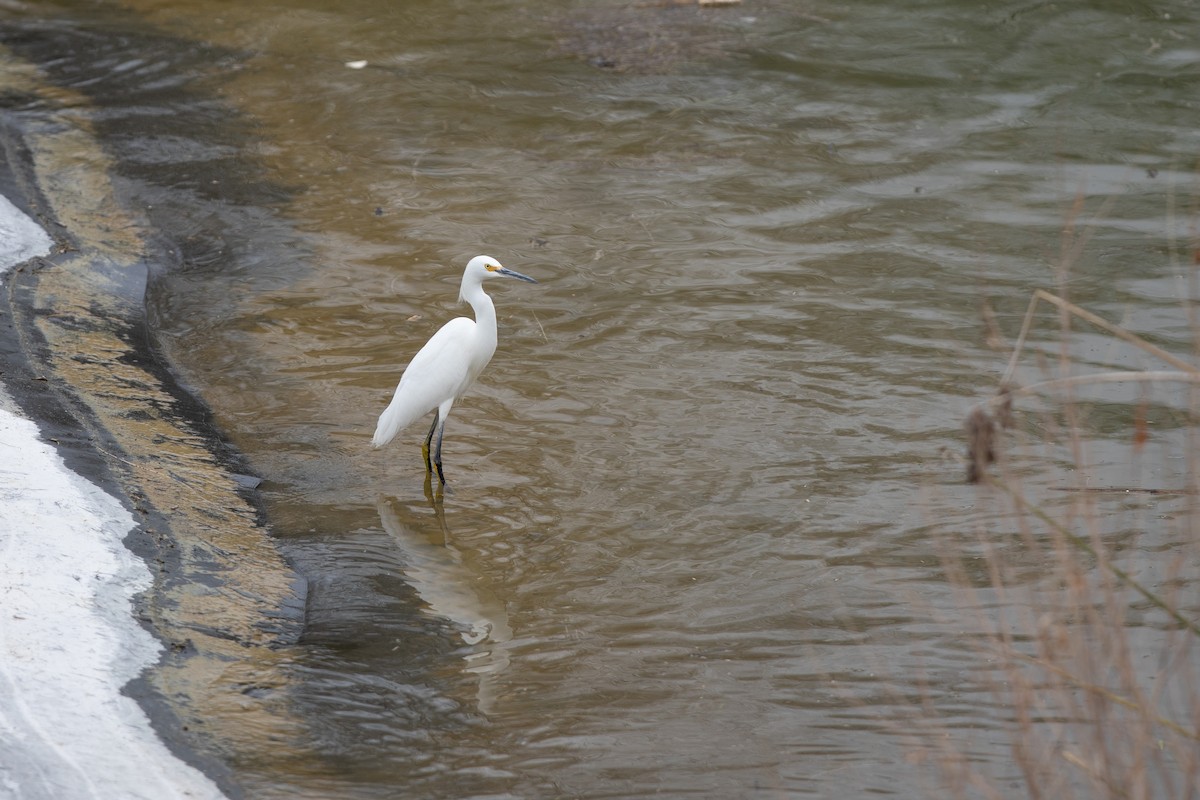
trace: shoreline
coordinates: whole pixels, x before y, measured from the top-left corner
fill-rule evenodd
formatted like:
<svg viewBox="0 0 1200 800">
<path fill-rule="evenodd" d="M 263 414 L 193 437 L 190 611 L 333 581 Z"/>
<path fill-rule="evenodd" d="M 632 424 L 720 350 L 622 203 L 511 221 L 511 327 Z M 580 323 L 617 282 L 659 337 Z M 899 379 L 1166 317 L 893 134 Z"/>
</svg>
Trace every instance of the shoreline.
<svg viewBox="0 0 1200 800">
<path fill-rule="evenodd" d="M 96 474 L 94 460 L 76 456 L 73 467 L 49 442 L 68 438 L 67 427 L 45 418 L 37 420 L 10 395 L 8 388 L 39 380 L 14 362 L 21 349 L 12 342 L 14 327 L 5 326 L 0 389 L 0 446 L 5 452 L 0 498 L 0 552 L 4 566 L 2 594 L 6 613 L 0 616 L 0 759 L 0 787 L 6 796 L 23 800 L 73 800 L 77 798 L 226 798 L 214 781 L 175 757 L 156 735 L 148 713 L 128 690 L 133 680 L 160 660 L 165 647 L 134 619 L 134 596 L 150 588 L 154 579 L 148 565 L 123 544 L 138 524 L 119 500 L 114 482 Z M 8 289 L 14 270 L 37 269 L 54 244 L 42 228 L 8 200 L 0 186 L 0 229 L 7 235 L 0 253 L 0 279 Z M 82 457 L 78 444 L 63 448 Z M 11 320 L 8 292 L 2 301 Z"/>
<path fill-rule="evenodd" d="M 0 551 L 4 552 L 6 609 L 0 631 L 0 795 L 26 800 L 127 797 L 241 798 L 229 758 L 266 730 L 279 741 L 299 741 L 303 723 L 292 716 L 287 701 L 286 646 L 295 641 L 303 621 L 306 587 L 274 547 L 255 496 L 245 488 L 248 467 L 220 436 L 207 408 L 176 381 L 147 328 L 145 296 L 153 270 L 174 263 L 147 224 L 123 207 L 109 178 L 114 165 L 83 123 L 88 101 L 44 84 L 37 70 L 0 46 L 0 75 L 28 100 L 0 110 L 0 195 L 10 199 L 0 210 L 0 231 L 41 229 L 45 236 L 14 248 L 0 282 L 0 448 L 21 455 L 1 468 Z M 245 685 L 262 687 L 249 701 Z M 44 781 L 59 775 L 67 784 Z"/>
</svg>

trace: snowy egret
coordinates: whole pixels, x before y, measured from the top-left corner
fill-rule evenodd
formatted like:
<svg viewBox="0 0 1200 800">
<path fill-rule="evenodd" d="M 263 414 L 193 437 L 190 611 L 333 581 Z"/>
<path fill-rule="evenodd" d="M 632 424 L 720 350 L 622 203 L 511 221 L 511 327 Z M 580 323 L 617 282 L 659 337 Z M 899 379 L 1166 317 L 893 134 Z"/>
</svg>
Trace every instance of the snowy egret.
<svg viewBox="0 0 1200 800">
<path fill-rule="evenodd" d="M 428 475 L 436 467 L 440 484 L 445 484 L 441 455 L 442 441 L 446 420 L 454 404 L 474 382 L 493 355 L 497 345 L 497 330 L 495 309 L 491 298 L 482 290 L 482 281 L 497 277 L 509 277 L 536 284 L 533 278 L 506 268 L 493 258 L 481 255 L 471 259 L 464 270 L 458 300 L 469 303 L 475 314 L 475 321 L 465 317 L 453 318 L 437 331 L 413 358 L 403 373 L 391 402 L 380 416 L 372 442 L 375 448 L 382 447 L 406 427 L 433 409 L 435 415 L 422 449 Z M 431 465 L 430 452 L 435 431 L 437 440 Z"/>
</svg>

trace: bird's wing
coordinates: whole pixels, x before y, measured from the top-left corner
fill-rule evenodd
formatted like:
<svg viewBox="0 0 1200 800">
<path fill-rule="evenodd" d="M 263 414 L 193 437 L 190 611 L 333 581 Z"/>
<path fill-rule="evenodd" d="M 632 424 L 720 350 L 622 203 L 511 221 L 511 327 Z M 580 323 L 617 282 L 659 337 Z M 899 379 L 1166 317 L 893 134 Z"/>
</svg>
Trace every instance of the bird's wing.
<svg viewBox="0 0 1200 800">
<path fill-rule="evenodd" d="M 450 321 L 437 331 L 413 358 L 405 370 L 389 405 L 381 415 L 373 439 L 373 446 L 379 447 L 391 440 L 400 431 L 448 399 L 455 398 L 465 391 L 470 381 L 471 343 L 475 334 L 475 321 L 460 316 Z"/>
</svg>

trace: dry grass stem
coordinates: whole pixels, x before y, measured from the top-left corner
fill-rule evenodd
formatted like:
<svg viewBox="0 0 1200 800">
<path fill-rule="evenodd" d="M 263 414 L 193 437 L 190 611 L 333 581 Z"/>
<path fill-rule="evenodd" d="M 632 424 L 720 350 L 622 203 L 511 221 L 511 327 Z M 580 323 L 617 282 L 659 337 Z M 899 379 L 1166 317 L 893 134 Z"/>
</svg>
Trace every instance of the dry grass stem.
<svg viewBox="0 0 1200 800">
<path fill-rule="evenodd" d="M 1011 767 L 991 776 L 947 735 L 940 760 L 946 785 L 954 797 L 1107 798 L 1200 798 L 1200 538 L 1193 513 L 1200 490 L 1200 462 L 1192 446 L 1200 401 L 1200 367 L 1065 298 L 1069 266 L 1080 254 L 1091 232 L 1075 228 L 1084 206 L 1078 198 L 1063 230 L 1057 293 L 1037 289 L 1030 298 L 996 395 L 972 409 L 965 422 L 968 482 L 986 484 L 976 495 L 982 513 L 990 514 L 973 543 L 954 538 L 945 550 L 945 570 L 974 616 L 995 699 L 1006 709 Z M 1170 384 L 1189 386 L 1187 411 L 1176 415 L 1187 447 L 1177 489 L 1143 488 L 1135 478 L 1123 492 L 1094 486 L 1103 469 L 1121 468 L 1121 456 L 1085 428 L 1093 412 L 1075 399 L 1077 389 L 1134 383 L 1136 399 L 1120 401 L 1129 408 L 1129 468 L 1139 470 L 1162 407 L 1151 403 L 1150 386 Z M 1162 363 L 1166 369 L 1116 369 L 1080 374 L 1069 344 L 1073 325 L 1090 326 Z M 1034 395 L 1054 400 L 1038 427 L 1013 425 L 1013 401 Z M 1049 305 L 1057 313 L 1058 348 L 1028 347 L 1039 311 Z M 989 347 L 1004 340 L 993 312 L 985 304 L 982 318 Z M 1030 358 L 1046 379 L 1022 385 L 1015 383 L 1019 365 Z M 1056 471 L 1064 480 L 1029 479 L 1034 470 Z M 1094 468 L 1085 457 L 1095 448 L 1104 452 Z M 1007 535 L 993 529 L 998 521 L 1012 529 Z"/>
</svg>

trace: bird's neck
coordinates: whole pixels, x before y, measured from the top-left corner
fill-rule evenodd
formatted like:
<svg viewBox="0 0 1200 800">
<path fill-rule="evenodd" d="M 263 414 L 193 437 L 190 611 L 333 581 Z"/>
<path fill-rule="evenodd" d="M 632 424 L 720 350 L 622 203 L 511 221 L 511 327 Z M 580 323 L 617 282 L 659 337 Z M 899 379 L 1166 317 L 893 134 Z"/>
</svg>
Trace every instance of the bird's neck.
<svg viewBox="0 0 1200 800">
<path fill-rule="evenodd" d="M 497 326 L 495 308 L 491 299 L 483 290 L 481 286 L 477 285 L 464 292 L 462 297 L 474 310 L 476 325 L 476 335 L 490 341 L 492 346 L 490 350 L 494 351 L 497 337 Z"/>
</svg>

